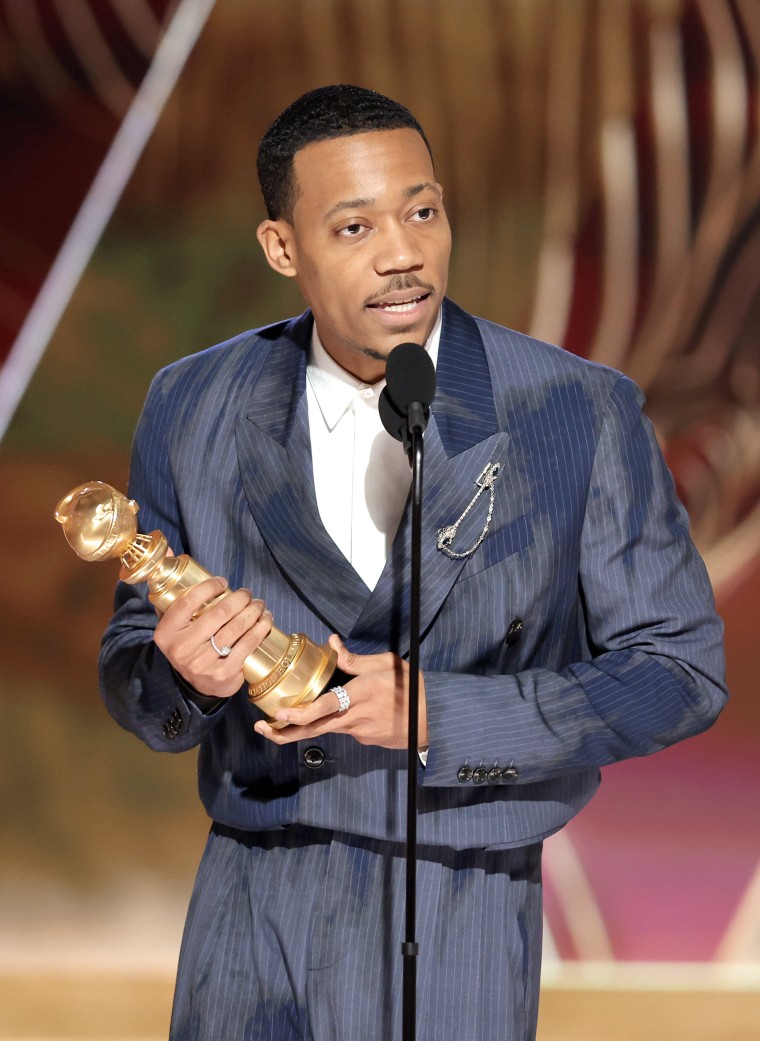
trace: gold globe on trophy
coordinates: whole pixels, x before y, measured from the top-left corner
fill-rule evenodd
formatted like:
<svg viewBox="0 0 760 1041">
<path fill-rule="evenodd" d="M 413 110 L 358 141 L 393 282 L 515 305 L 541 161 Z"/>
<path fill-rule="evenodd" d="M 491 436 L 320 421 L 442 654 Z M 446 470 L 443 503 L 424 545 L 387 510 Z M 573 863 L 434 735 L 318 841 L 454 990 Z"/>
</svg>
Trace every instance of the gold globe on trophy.
<svg viewBox="0 0 760 1041">
<path fill-rule="evenodd" d="M 128 584 L 147 582 L 150 601 L 161 614 L 191 588 L 213 575 L 186 554 L 171 557 L 166 537 L 158 529 L 146 535 L 137 531 L 138 504 L 104 482 L 92 481 L 78 486 L 61 499 L 55 510 L 55 518 L 63 527 L 66 539 L 81 559 L 92 562 L 119 557 L 121 563 L 120 578 Z M 243 672 L 251 702 L 261 709 L 275 728 L 286 725 L 272 720 L 278 709 L 311 703 L 325 689 L 336 667 L 337 653 L 327 644 L 317 645 L 301 633 L 288 635 L 274 626 L 258 648 L 244 659 Z M 198 614 L 231 593 L 226 590 L 202 607 Z"/>
</svg>

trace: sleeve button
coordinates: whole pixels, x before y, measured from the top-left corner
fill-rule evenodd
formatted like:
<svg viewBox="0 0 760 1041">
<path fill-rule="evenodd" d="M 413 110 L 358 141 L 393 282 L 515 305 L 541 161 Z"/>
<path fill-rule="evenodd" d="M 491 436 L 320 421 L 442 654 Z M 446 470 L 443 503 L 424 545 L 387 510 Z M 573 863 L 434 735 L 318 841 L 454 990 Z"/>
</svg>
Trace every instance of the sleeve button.
<svg viewBox="0 0 760 1041">
<path fill-rule="evenodd" d="M 459 770 L 457 774 L 457 778 L 461 783 L 465 783 L 471 780 L 473 775 L 473 771 L 471 767 L 464 765 Z"/>
</svg>

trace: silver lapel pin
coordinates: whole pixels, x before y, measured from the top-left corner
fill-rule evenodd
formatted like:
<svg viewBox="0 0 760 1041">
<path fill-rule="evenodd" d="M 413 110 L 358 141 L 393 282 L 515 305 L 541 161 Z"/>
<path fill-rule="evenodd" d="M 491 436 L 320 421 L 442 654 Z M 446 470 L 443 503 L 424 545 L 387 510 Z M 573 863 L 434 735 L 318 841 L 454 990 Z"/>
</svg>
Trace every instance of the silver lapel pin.
<svg viewBox="0 0 760 1041">
<path fill-rule="evenodd" d="M 440 529 L 437 534 L 437 549 L 453 559 L 463 559 L 474 553 L 483 541 L 489 529 L 493 515 L 495 495 L 494 487 L 502 465 L 498 463 L 488 463 L 475 482 L 478 488 L 473 498 L 459 518 L 452 524 Z M 461 552 L 454 551 L 449 548 L 456 536 L 459 527 L 473 508 L 481 495 L 487 488 L 490 498 L 489 506 L 485 524 L 477 540 L 468 550 Z"/>
</svg>

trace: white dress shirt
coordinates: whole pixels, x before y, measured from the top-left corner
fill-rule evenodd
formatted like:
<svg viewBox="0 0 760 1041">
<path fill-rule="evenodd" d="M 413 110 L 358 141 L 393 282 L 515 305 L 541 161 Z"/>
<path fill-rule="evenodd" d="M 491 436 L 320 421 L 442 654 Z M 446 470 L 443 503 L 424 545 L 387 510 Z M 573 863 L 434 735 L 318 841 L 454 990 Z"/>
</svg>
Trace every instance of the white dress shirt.
<svg viewBox="0 0 760 1041">
<path fill-rule="evenodd" d="M 402 515 L 411 484 L 411 469 L 402 444 L 385 431 L 378 413 L 379 397 L 386 384 L 384 379 L 372 385 L 361 382 L 336 363 L 323 346 L 314 324 L 307 374 L 307 398 L 316 499 L 323 524 L 335 543 L 370 589 L 374 589 L 382 571 Z M 440 341 L 441 317 L 440 313 L 425 347 L 435 366 Z"/>
</svg>

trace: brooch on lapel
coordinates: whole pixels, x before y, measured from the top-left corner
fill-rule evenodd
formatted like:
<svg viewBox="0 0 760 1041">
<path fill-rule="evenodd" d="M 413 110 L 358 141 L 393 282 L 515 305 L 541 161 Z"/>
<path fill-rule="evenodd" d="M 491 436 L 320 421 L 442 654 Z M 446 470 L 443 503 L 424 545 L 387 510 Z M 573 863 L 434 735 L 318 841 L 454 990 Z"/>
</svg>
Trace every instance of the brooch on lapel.
<svg viewBox="0 0 760 1041">
<path fill-rule="evenodd" d="M 437 534 L 437 549 L 453 559 L 463 559 L 474 553 L 484 540 L 490 526 L 493 514 L 495 494 L 494 487 L 500 471 L 501 465 L 497 463 L 488 463 L 475 482 L 478 488 L 473 498 L 458 519 L 452 524 L 440 529 Z M 449 548 L 456 536 L 459 527 L 468 515 L 482 494 L 487 488 L 490 498 L 487 516 L 484 527 L 476 541 L 469 549 L 462 552 L 456 552 Z"/>
</svg>

